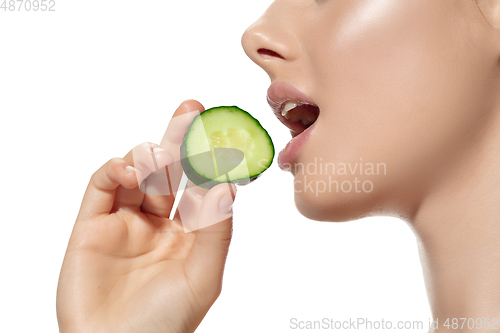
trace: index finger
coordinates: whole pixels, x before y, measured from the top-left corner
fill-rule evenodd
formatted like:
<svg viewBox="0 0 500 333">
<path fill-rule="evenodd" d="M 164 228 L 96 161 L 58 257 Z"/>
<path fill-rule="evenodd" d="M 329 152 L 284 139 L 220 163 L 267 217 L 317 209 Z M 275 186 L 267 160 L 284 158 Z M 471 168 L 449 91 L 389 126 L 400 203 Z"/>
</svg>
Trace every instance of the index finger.
<svg viewBox="0 0 500 333">
<path fill-rule="evenodd" d="M 170 213 L 175 200 L 176 194 L 178 192 L 183 170 L 180 161 L 180 149 L 184 136 L 188 129 L 194 118 L 205 110 L 202 104 L 195 100 L 185 100 L 175 111 L 167 127 L 167 129 L 159 145 L 161 147 L 171 154 L 175 162 L 170 164 L 160 174 L 156 174 L 151 175 L 152 179 L 147 182 L 146 186 L 140 188 L 146 194 L 142 206 L 142 210 L 148 212 L 153 212 L 157 214 L 161 212 L 161 216 L 168 217 Z M 155 178 L 164 177 L 168 178 L 168 182 L 158 182 L 160 187 L 168 184 L 168 189 L 163 192 L 155 187 Z M 148 187 L 151 189 L 149 192 Z"/>
</svg>

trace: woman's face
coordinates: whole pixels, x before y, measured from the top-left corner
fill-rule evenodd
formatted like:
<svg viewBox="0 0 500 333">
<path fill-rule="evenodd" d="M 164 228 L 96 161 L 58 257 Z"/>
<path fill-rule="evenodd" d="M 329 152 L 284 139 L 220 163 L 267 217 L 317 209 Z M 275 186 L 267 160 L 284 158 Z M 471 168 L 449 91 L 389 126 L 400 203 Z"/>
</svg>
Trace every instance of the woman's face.
<svg viewBox="0 0 500 333">
<path fill-rule="evenodd" d="M 306 101 L 319 107 L 319 115 L 311 128 L 296 137 L 279 159 L 294 174 L 296 206 L 303 215 L 316 220 L 343 221 L 371 215 L 386 214 L 407 218 L 411 216 L 425 195 L 437 187 L 463 158 L 484 131 L 496 91 L 494 74 L 498 65 L 496 56 L 499 46 L 493 30 L 484 19 L 474 0 L 448 1 L 424 0 L 276 0 L 263 15 L 243 35 L 242 43 L 247 55 L 268 73 L 273 84 L 268 94 L 278 110 L 286 100 Z M 307 108 L 301 107 L 286 116 L 306 119 Z M 297 132 L 303 131 L 304 126 L 280 118 Z M 302 96 L 290 87 L 302 92 Z"/>
</svg>

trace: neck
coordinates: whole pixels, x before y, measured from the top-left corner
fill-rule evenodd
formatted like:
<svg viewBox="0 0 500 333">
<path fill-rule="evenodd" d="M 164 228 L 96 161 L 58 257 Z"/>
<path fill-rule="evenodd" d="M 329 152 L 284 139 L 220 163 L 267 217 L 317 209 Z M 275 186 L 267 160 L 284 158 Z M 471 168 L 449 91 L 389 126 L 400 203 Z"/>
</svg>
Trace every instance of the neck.
<svg viewBox="0 0 500 333">
<path fill-rule="evenodd" d="M 457 318 L 461 327 L 463 318 L 475 320 L 481 318 L 497 318 L 497 329 L 500 329 L 500 126 L 486 131 L 484 137 L 469 152 L 467 158 L 450 172 L 439 187 L 430 192 L 420 206 L 411 222 L 418 239 L 420 256 L 423 267 L 425 282 L 434 321 L 438 320 L 439 328 L 430 332 L 446 331 L 446 327 L 442 326 L 448 317 L 450 326 L 453 318 Z M 457 331 L 466 332 L 467 322 L 462 329 Z M 480 327 L 475 327 L 470 331 L 476 331 Z"/>
</svg>

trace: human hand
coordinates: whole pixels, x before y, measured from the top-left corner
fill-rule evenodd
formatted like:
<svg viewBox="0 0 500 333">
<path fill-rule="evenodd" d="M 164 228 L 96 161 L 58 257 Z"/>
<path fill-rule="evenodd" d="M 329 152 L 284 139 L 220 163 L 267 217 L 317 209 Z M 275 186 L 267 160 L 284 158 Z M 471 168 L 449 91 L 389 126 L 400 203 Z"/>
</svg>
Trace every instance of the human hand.
<svg viewBox="0 0 500 333">
<path fill-rule="evenodd" d="M 61 332 L 193 332 L 221 292 L 223 271 L 232 232 L 232 205 L 236 188 L 233 184 L 220 184 L 208 191 L 194 186 L 188 186 L 183 193 L 179 206 L 188 207 L 190 218 L 209 214 L 214 221 L 222 221 L 190 233 L 184 233 L 182 216 L 177 209 L 173 219 L 169 219 L 181 173 L 170 172 L 170 181 L 174 194 L 164 195 L 144 194 L 139 187 L 139 182 L 156 169 L 147 158 L 154 148 L 166 148 L 153 151 L 160 167 L 168 165 L 168 171 L 175 171 L 172 161 L 178 161 L 180 144 L 190 122 L 176 123 L 174 127 L 171 120 L 161 146 L 147 143 L 138 146 L 123 158 L 113 158 L 94 173 L 87 188 L 67 249 L 60 275 L 57 293 L 57 315 Z M 197 110 L 201 113 L 204 109 L 200 103 L 190 100 L 181 104 L 174 114 L 174 118 Z"/>
</svg>

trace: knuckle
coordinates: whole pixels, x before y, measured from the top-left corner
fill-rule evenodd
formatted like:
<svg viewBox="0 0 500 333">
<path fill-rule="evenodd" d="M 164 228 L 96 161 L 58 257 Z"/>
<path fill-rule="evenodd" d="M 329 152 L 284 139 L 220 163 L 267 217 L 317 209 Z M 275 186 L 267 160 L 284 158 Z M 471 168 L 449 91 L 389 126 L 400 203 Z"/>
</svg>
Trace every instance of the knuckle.
<svg viewBox="0 0 500 333">
<path fill-rule="evenodd" d="M 212 296 L 211 301 L 212 304 L 218 299 L 222 292 L 222 283 L 218 284 L 214 290 L 214 292 Z"/>
<path fill-rule="evenodd" d="M 102 169 L 100 169 L 93 173 L 93 174 L 90 180 L 90 183 L 97 187 L 97 184 L 99 184 L 101 179 L 102 179 L 102 173 L 103 173 Z"/>
<path fill-rule="evenodd" d="M 143 142 L 135 147 L 135 149 L 137 149 L 141 151 L 148 151 L 146 152 L 152 151 L 152 147 L 156 144 L 154 144 L 150 142 Z"/>
<path fill-rule="evenodd" d="M 133 153 L 133 163 L 135 167 L 142 171 L 149 170 L 154 170 L 154 163 L 152 155 L 153 149 L 158 145 L 148 142 L 144 142 L 134 148 Z"/>
<path fill-rule="evenodd" d="M 108 165 L 111 166 L 117 165 L 122 163 L 123 161 L 123 159 L 118 157 L 114 157 L 112 158 L 108 161 Z"/>
<path fill-rule="evenodd" d="M 124 162 L 122 158 L 114 157 L 107 161 L 101 168 L 94 172 L 91 178 L 92 181 L 103 179 L 101 178 L 110 172 L 113 172 L 115 166 L 116 166 Z"/>
<path fill-rule="evenodd" d="M 124 163 L 124 160 L 122 158 L 114 157 L 115 158 L 111 158 L 106 165 L 104 170 L 106 174 L 110 174 L 115 173 L 115 169 L 119 166 Z"/>
</svg>

